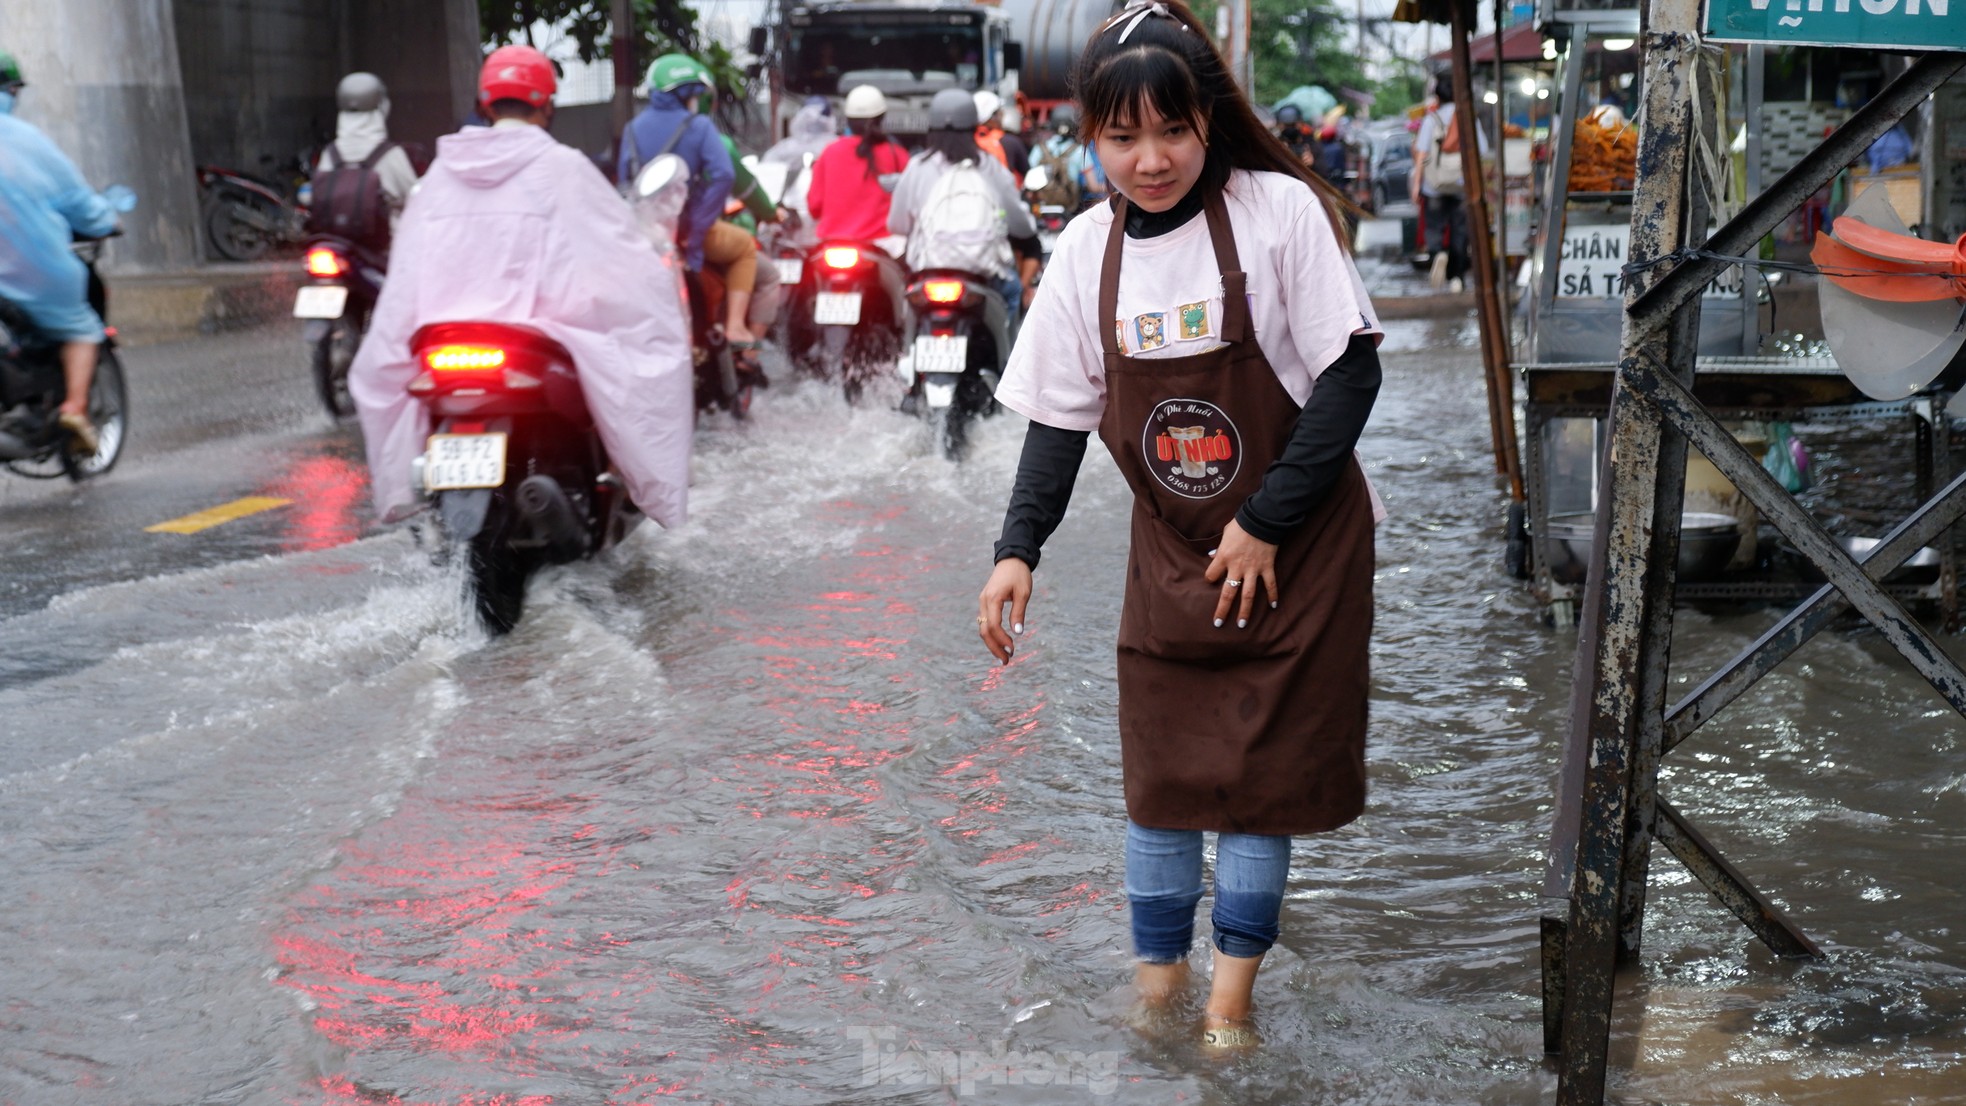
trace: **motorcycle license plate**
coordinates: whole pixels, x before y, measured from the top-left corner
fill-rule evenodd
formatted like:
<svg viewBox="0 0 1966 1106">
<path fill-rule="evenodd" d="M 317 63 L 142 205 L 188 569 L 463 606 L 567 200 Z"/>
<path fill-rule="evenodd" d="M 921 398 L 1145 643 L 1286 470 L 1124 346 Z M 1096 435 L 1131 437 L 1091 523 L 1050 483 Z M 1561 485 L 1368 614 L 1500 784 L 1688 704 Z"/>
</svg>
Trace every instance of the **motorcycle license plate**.
<svg viewBox="0 0 1966 1106">
<path fill-rule="evenodd" d="M 966 367 L 968 337 L 964 335 L 951 335 L 933 336 L 923 335 L 916 338 L 913 348 L 913 368 L 917 374 L 961 374 Z"/>
<path fill-rule="evenodd" d="M 299 289 L 296 296 L 293 317 L 305 319 L 339 319 L 344 314 L 349 292 L 347 287 L 340 285 L 309 285 Z"/>
<path fill-rule="evenodd" d="M 803 259 L 795 257 L 787 258 L 782 257 L 775 260 L 780 282 L 789 285 L 795 285 L 801 282 L 803 272 Z"/>
<path fill-rule="evenodd" d="M 498 487 L 504 482 L 507 438 L 504 433 L 461 435 L 437 434 L 428 438 L 423 480 L 428 491 L 435 491 Z"/>
<path fill-rule="evenodd" d="M 862 292 L 832 293 L 820 292 L 815 296 L 813 321 L 819 325 L 858 325 L 861 316 Z"/>
</svg>

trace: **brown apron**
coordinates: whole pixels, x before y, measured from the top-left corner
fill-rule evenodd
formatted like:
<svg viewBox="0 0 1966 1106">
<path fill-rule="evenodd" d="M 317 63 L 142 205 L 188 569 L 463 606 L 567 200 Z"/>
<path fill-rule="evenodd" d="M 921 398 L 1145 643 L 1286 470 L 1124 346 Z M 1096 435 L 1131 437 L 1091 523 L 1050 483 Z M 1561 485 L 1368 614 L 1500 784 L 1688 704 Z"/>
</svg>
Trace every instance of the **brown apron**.
<svg viewBox="0 0 1966 1106">
<path fill-rule="evenodd" d="M 1203 576 L 1223 530 L 1287 445 L 1301 410 L 1278 380 L 1252 334 L 1245 278 L 1220 194 L 1206 204 L 1207 222 L 1222 280 L 1223 307 L 1218 336 L 1226 344 L 1193 355 L 1151 359 L 1122 356 L 1115 334 L 1126 203 L 1118 202 L 1104 258 L 1099 298 L 1107 398 L 1099 434 L 1135 493 L 1127 583 L 1118 641 L 1119 718 L 1127 815 L 1144 827 L 1284 835 L 1330 830 L 1352 821 L 1363 809 L 1375 522 L 1366 481 L 1354 461 L 1326 499 L 1276 553 L 1279 609 L 1259 590 L 1248 629 L 1237 629 L 1233 607 L 1222 629 L 1212 625 L 1220 587 Z"/>
</svg>

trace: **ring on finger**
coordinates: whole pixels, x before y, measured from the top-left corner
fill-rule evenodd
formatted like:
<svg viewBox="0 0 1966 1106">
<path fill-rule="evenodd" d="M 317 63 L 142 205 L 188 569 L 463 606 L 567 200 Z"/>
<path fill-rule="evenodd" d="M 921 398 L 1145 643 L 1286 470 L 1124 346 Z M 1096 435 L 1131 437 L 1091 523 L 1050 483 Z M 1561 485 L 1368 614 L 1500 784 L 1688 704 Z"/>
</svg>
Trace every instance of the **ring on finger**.
<svg viewBox="0 0 1966 1106">
<path fill-rule="evenodd" d="M 1229 579 L 1225 582 L 1232 588 L 1241 587 L 1242 581 L 1237 579 Z"/>
</svg>

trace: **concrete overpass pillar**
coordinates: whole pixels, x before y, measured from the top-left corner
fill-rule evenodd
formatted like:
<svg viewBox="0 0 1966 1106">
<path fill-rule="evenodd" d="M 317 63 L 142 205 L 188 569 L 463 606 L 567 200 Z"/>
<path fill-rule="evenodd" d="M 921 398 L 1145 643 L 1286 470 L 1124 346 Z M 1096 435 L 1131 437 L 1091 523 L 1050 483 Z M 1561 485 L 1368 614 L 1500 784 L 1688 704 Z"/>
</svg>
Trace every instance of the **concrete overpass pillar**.
<svg viewBox="0 0 1966 1106">
<path fill-rule="evenodd" d="M 56 2 L 0 3 L 0 46 L 19 57 L 28 85 L 16 110 L 19 117 L 38 126 L 69 155 L 92 185 L 126 184 L 139 194 L 139 207 L 124 217 L 125 237 L 109 245 L 104 257 L 115 271 L 187 269 L 200 263 L 195 172 L 191 155 L 171 0 L 60 0 Z"/>
<path fill-rule="evenodd" d="M 478 0 L 431 0 L 409 5 L 396 0 L 348 0 L 349 68 L 373 71 L 388 84 L 392 107 L 389 127 L 394 138 L 433 145 L 438 136 L 456 131 L 471 108 L 482 57 Z"/>
</svg>

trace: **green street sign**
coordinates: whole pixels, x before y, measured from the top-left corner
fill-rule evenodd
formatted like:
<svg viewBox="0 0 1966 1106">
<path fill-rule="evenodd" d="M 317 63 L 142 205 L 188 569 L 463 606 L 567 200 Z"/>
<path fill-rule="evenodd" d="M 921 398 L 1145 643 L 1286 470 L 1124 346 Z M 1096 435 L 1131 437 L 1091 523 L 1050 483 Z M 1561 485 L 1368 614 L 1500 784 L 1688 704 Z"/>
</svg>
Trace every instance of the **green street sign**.
<svg viewBox="0 0 1966 1106">
<path fill-rule="evenodd" d="M 1966 50 L 1966 0 L 1708 0 L 1703 32 L 1707 40 L 1720 41 L 1916 50 Z M 1959 11 L 1952 10 L 1952 3 L 1960 3 Z"/>
</svg>

